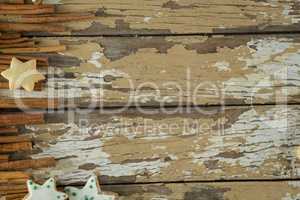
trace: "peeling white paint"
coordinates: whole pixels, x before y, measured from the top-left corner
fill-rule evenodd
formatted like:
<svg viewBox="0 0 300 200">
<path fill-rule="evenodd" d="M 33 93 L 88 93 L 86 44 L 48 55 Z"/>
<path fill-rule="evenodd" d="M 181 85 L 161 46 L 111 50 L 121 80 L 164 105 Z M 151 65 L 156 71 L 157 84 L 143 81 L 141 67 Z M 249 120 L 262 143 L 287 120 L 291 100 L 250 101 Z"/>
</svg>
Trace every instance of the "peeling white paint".
<svg viewBox="0 0 300 200">
<path fill-rule="evenodd" d="M 169 154 L 168 156 L 174 161 L 179 159 L 178 158 L 177 156 L 173 154 Z"/>
<path fill-rule="evenodd" d="M 90 63 L 94 65 L 95 65 L 96 68 L 100 68 L 102 67 L 102 63 L 101 65 L 100 59 L 105 55 L 103 53 L 99 52 L 95 52 L 93 53 L 92 53 L 91 57 L 88 61 L 88 63 Z"/>
<path fill-rule="evenodd" d="M 231 71 L 230 67 L 229 69 L 230 65 L 229 63 L 225 61 L 221 61 L 221 62 L 214 63 L 216 64 L 214 65 L 218 70 L 218 71 L 222 72 L 223 71 L 227 72 L 225 71 Z"/>
<path fill-rule="evenodd" d="M 43 0 L 43 3 L 46 4 L 62 4 L 61 0 Z"/>
<path fill-rule="evenodd" d="M 145 17 L 144 20 L 144 22 L 149 23 L 152 18 L 153 17 Z"/>
<path fill-rule="evenodd" d="M 225 130 L 223 134 L 217 135 L 210 135 L 209 140 L 209 145 L 205 148 L 204 152 L 202 148 L 200 152 L 196 151 L 190 155 L 194 158 L 194 163 L 198 163 L 202 165 L 206 161 L 210 161 L 212 157 L 230 165 L 234 166 L 238 164 L 250 170 L 254 170 L 262 166 L 266 160 L 272 159 L 277 160 L 279 155 L 289 157 L 286 151 L 281 148 L 283 146 L 287 144 L 291 138 L 298 137 L 295 135 L 291 136 L 286 134 L 300 134 L 300 133 L 293 133 L 292 129 L 296 129 L 297 121 L 297 115 L 300 115 L 300 111 L 293 112 L 288 107 L 286 111 L 283 106 L 281 107 L 275 107 L 263 113 L 259 114 L 253 109 L 246 112 L 239 116 L 238 120 Z M 234 158 L 218 156 L 220 154 L 226 152 L 226 149 L 243 154 L 240 157 Z M 236 142 L 231 142 L 230 138 L 237 140 L 242 137 L 246 145 L 240 145 Z M 283 172 L 282 176 L 285 175 L 282 168 L 274 163 L 272 168 L 277 168 L 278 172 Z M 215 170 L 211 171 L 215 173 Z"/>
<path fill-rule="evenodd" d="M 166 196 L 160 196 L 156 197 L 152 197 L 151 200 L 168 200 L 168 197 Z"/>
<path fill-rule="evenodd" d="M 162 132 L 149 132 L 147 133 L 146 131 L 145 135 L 146 133 L 146 137 L 144 137 L 141 139 L 148 140 L 158 140 L 165 139 L 171 137 L 168 133 Z"/>
<path fill-rule="evenodd" d="M 290 22 L 294 24 L 299 23 L 300 19 L 299 15 L 296 15 L 292 13 L 294 12 L 298 12 L 294 10 L 290 4 L 284 4 L 283 7 L 282 15 L 286 18 L 285 19 L 289 20 Z M 289 23 L 287 22 L 283 24 L 289 25 Z"/>
<path fill-rule="evenodd" d="M 152 176 L 159 175 L 161 168 L 166 168 L 169 164 L 163 160 L 145 161 L 134 163 L 114 164 L 110 159 L 111 156 L 107 153 L 103 151 L 104 141 L 110 139 L 87 139 L 90 135 L 83 134 L 78 126 L 74 124 L 68 124 L 69 128 L 68 132 L 58 138 L 58 142 L 54 144 L 49 144 L 49 147 L 43 147 L 43 152 L 37 154 L 32 156 L 34 158 L 39 158 L 52 156 L 58 160 L 56 167 L 47 170 L 38 170 L 34 172 L 37 176 L 45 174 L 45 171 L 51 176 L 58 176 L 61 183 L 66 184 L 74 183 L 74 180 L 81 181 L 86 179 L 93 172 L 82 169 L 78 169 L 78 167 L 88 163 L 96 166 L 95 170 L 99 170 L 102 175 L 114 177 L 127 176 L 137 176 L 146 173 Z"/>
<path fill-rule="evenodd" d="M 247 43 L 247 45 L 252 54 L 245 57 L 241 57 L 240 60 L 246 62 L 246 70 L 255 66 L 255 70 L 244 77 L 232 78 L 224 82 L 224 88 L 227 96 L 231 95 L 235 98 L 245 98 L 247 103 L 252 103 L 253 98 L 259 99 L 269 99 L 275 96 L 277 102 L 285 102 L 287 95 L 294 95 L 298 93 L 298 90 L 289 86 L 293 85 L 296 87 L 300 87 L 300 76 L 299 78 L 300 68 L 299 60 L 300 55 L 299 51 L 292 53 L 284 53 L 289 49 L 295 48 L 293 42 L 289 39 L 284 39 L 269 37 L 270 38 L 258 39 L 254 39 Z M 270 89 L 274 90 L 274 87 L 280 85 L 284 87 L 280 92 L 281 93 L 271 92 L 260 93 L 260 91 L 264 89 L 266 90 Z"/>
<path fill-rule="evenodd" d="M 256 66 L 264 63 L 269 60 L 275 55 L 282 53 L 289 48 L 292 44 L 292 40 L 286 39 L 281 39 L 273 37 L 267 37 L 269 38 L 259 39 L 254 39 L 247 43 L 248 48 L 252 51 L 251 57 L 249 58 L 242 58 L 239 60 L 246 61 L 247 66 Z M 252 48 L 255 47 L 255 49 Z"/>
<path fill-rule="evenodd" d="M 288 185 L 293 187 L 294 188 L 300 188 L 300 181 L 288 181 Z"/>
<path fill-rule="evenodd" d="M 296 195 L 288 193 L 287 192 L 286 196 L 281 199 L 282 200 L 299 200 L 300 198 L 300 194 L 296 194 Z"/>
</svg>

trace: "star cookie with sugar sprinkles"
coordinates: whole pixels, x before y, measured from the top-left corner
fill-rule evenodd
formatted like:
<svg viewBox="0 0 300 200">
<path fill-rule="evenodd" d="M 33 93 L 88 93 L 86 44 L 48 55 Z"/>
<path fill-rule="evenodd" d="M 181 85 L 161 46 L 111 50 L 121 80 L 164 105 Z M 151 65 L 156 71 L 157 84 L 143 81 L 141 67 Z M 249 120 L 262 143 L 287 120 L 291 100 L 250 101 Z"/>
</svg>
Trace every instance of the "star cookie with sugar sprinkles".
<svg viewBox="0 0 300 200">
<path fill-rule="evenodd" d="M 110 194 L 102 192 L 101 191 L 98 181 L 97 176 L 93 175 L 88 181 L 84 187 L 85 188 L 79 189 L 72 187 L 67 187 L 65 190 L 69 197 L 69 200 L 115 200 L 117 199 L 117 195 L 113 194 Z"/>
<path fill-rule="evenodd" d="M 24 63 L 16 58 L 17 57 L 13 57 L 10 66 L 10 68 L 2 72 L 1 75 L 8 80 L 9 80 L 9 89 L 18 89 L 22 87 L 26 90 L 30 92 L 34 90 L 35 83 L 45 79 L 45 76 L 38 72 L 36 68 L 36 60 L 30 60 Z"/>
<path fill-rule="evenodd" d="M 27 181 L 27 185 L 29 193 L 23 200 L 64 200 L 68 198 L 67 194 L 66 194 L 62 192 L 58 192 L 56 188 L 56 184 L 54 179 L 52 178 L 48 180 L 42 185 L 40 185 L 35 183 L 31 180 Z"/>
</svg>

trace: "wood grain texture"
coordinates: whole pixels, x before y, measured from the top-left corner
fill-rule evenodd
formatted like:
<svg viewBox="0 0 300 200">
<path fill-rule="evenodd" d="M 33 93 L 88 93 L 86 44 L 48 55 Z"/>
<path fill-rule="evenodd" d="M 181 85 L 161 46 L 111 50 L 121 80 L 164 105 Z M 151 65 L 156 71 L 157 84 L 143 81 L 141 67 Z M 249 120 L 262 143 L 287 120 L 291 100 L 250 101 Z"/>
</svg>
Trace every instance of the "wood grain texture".
<svg viewBox="0 0 300 200">
<path fill-rule="evenodd" d="M 126 186 L 122 185 L 102 187 L 104 190 L 118 192 L 124 200 L 146 200 L 150 199 L 187 200 L 238 200 L 236 199 L 251 200 L 255 199 L 264 200 L 290 200 L 298 198 L 300 192 L 298 182 L 254 182 L 252 183 L 219 183 L 203 184 L 199 183 L 185 184 L 160 184 L 142 185 Z"/>
<path fill-rule="evenodd" d="M 251 200 L 255 199 L 264 200 L 294 200 L 298 198 L 300 194 L 299 181 L 291 181 L 287 182 L 263 182 L 241 183 L 196 183 L 174 184 L 169 184 L 129 185 L 101 186 L 104 191 L 113 191 L 119 194 L 121 200 L 237 200 L 241 197 L 245 200 Z M 7 194 L 6 196 L 8 200 L 20 200 L 24 197 L 25 193 Z M 22 193 L 22 188 L 18 190 Z"/>
<path fill-rule="evenodd" d="M 299 158 L 297 154 L 299 143 L 299 122 L 300 106 L 286 106 L 233 107 L 225 108 L 224 112 L 219 106 L 200 110 L 182 111 L 166 110 L 174 114 L 165 114 L 159 109 L 149 109 L 144 111 L 153 114 L 142 114 L 135 110 L 130 110 L 126 112 L 109 114 L 104 112 L 88 112 L 84 114 L 84 109 L 79 112 L 62 114 L 58 113 L 48 115 L 46 125 L 30 125 L 26 126 L 36 139 L 35 148 L 39 149 L 38 153 L 32 155 L 32 158 L 54 157 L 57 161 L 56 166 L 45 170 L 37 170 L 32 173 L 38 178 L 45 178 L 49 176 L 58 176 L 60 184 L 76 184 L 87 178 L 94 170 L 99 170 L 102 176 L 100 180 L 104 183 L 164 182 L 175 181 L 232 180 L 299 178 Z"/>
<path fill-rule="evenodd" d="M 299 21 L 299 2 L 292 0 L 279 1 L 267 0 L 209 0 L 211 1 L 202 0 L 125 0 L 121 2 L 116 0 L 90 0 L 86 1 L 76 0 L 49 0 L 45 3 L 55 3 L 58 12 L 68 12 L 72 13 L 79 12 L 91 12 L 96 13 L 97 18 L 92 20 L 76 21 L 70 23 L 66 23 L 68 30 L 59 34 L 80 35 L 108 35 L 131 34 L 160 34 L 205 33 L 229 33 L 281 31 L 285 32 L 292 31 L 298 31 Z M 46 32 L 30 33 L 28 35 L 50 35 Z M 4 20 L 7 21 L 7 16 Z"/>
<path fill-rule="evenodd" d="M 51 107 L 124 106 L 128 105 L 139 106 L 158 106 L 162 107 L 170 105 L 241 105 L 252 104 L 299 103 L 300 83 L 299 51 L 300 45 L 299 35 L 281 36 L 271 35 L 267 36 L 249 36 L 203 37 L 199 36 L 179 37 L 152 37 L 134 38 L 130 37 L 114 38 L 42 38 L 41 45 L 68 45 L 67 51 L 57 54 L 42 54 L 49 57 L 49 68 L 41 69 L 49 77 L 43 91 L 32 92 L 0 90 L 0 107 L 15 107 L 19 106 L 40 107 Z M 18 100 L 25 105 L 19 104 Z"/>
</svg>

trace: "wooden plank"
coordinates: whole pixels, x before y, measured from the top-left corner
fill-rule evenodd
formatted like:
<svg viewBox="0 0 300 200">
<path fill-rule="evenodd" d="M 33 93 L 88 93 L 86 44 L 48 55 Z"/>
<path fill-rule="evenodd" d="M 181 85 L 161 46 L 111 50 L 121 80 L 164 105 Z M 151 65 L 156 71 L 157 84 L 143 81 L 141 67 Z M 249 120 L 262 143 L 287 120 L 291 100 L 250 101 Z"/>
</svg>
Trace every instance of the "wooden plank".
<svg viewBox="0 0 300 200">
<path fill-rule="evenodd" d="M 261 200 L 293 200 L 298 198 L 300 194 L 299 181 L 287 181 L 285 182 L 255 182 L 249 183 L 245 182 L 231 183 L 190 183 L 168 184 L 154 184 L 144 185 L 140 184 L 134 185 L 124 185 L 102 186 L 103 191 L 112 191 L 118 193 L 122 200 L 147 200 L 151 199 L 154 200 L 158 199 L 179 200 L 235 200 L 239 199 L 248 200 L 258 199 Z M 21 200 L 26 194 L 25 192 L 21 193 L 14 192 L 16 193 L 6 195 L 7 199 L 14 200 Z"/>
<path fill-rule="evenodd" d="M 37 140 L 35 145 L 40 151 L 32 156 L 32 158 L 54 157 L 58 161 L 55 167 L 43 170 L 36 170 L 32 173 L 37 177 L 57 176 L 62 184 L 76 184 L 86 178 L 93 170 L 100 170 L 102 183 L 166 182 L 175 181 L 225 180 L 240 179 L 250 180 L 257 179 L 268 179 L 299 178 L 300 159 L 297 155 L 300 132 L 299 126 L 300 106 L 273 106 L 241 107 L 228 107 L 224 108 L 216 107 L 186 110 L 166 109 L 167 110 L 158 109 L 132 110 L 120 112 L 110 110 L 109 114 L 102 110 L 91 112 L 82 109 L 79 113 L 73 112 L 48 114 L 47 123 L 43 125 L 32 125 L 26 126 L 28 130 L 33 130 Z"/>
<path fill-rule="evenodd" d="M 105 186 L 101 188 L 104 190 L 117 192 L 125 200 L 134 200 L 141 199 L 139 200 L 157 199 L 180 200 L 238 200 L 236 199 L 251 200 L 255 199 L 264 200 L 277 200 L 294 199 L 300 196 L 299 182 L 261 182 L 245 183 L 241 182 L 235 183 L 197 183 L 175 184 L 161 184 L 139 185 L 128 186 L 124 185 L 110 186 Z"/>
<path fill-rule="evenodd" d="M 43 123 L 44 122 L 44 118 L 43 114 L 39 113 L 32 114 L 22 113 L 16 113 L 12 114 L 0 114 L 0 126 L 20 125 L 39 123 Z"/>
<path fill-rule="evenodd" d="M 89 12 L 96 13 L 96 19 L 81 21 L 76 21 L 66 24 L 68 30 L 59 34 L 82 35 L 108 35 L 131 34 L 162 34 L 195 33 L 233 33 L 281 31 L 283 32 L 298 31 L 299 21 L 299 3 L 294 0 L 277 1 L 267 0 L 262 1 L 258 0 L 212 0 L 208 1 L 204 0 L 131 0 L 122 1 L 122 3 L 116 0 L 96 0 L 82 1 L 78 0 L 74 1 L 66 0 L 48 0 L 47 3 L 55 3 L 57 11 L 63 13 Z M 29 35 L 38 35 L 36 34 L 50 35 L 46 31 L 41 33 L 29 33 Z M 2 16 L 3 20 L 8 20 L 6 16 Z"/>
<path fill-rule="evenodd" d="M 56 69 L 50 67 L 46 72 L 48 80 L 42 91 L 35 92 L 0 90 L 0 107 L 22 107 L 26 106 L 33 107 L 78 107 L 97 106 L 101 107 L 122 106 L 139 106 L 198 105 L 236 105 L 300 103 L 300 70 L 298 61 L 300 44 L 300 35 L 279 36 L 281 35 L 246 36 L 204 37 L 200 36 L 176 37 L 144 37 L 135 38 L 131 37 L 113 38 L 102 37 L 88 38 L 42 38 L 40 44 L 67 45 L 69 49 L 59 54 L 42 54 L 49 57 L 49 64 Z"/>
</svg>

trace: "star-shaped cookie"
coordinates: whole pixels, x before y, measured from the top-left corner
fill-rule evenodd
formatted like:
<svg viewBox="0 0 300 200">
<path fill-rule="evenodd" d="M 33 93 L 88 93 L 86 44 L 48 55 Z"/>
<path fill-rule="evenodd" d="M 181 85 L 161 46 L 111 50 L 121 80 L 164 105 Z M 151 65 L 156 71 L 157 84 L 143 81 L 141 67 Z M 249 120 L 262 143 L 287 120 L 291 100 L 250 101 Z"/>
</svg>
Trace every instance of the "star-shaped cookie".
<svg viewBox="0 0 300 200">
<path fill-rule="evenodd" d="M 83 189 L 79 189 L 72 187 L 67 187 L 65 190 L 69 197 L 69 200 L 115 200 L 117 199 L 117 195 L 109 194 L 105 194 L 103 191 L 102 193 L 98 182 L 97 175 L 96 177 L 95 175 L 91 177 L 86 184 Z"/>
<path fill-rule="evenodd" d="M 56 186 L 55 180 L 52 178 L 51 178 L 42 185 L 39 185 L 35 183 L 31 180 L 28 181 L 27 184 L 28 189 L 29 193 L 23 200 L 64 200 L 68 198 L 67 194 L 60 192 L 57 191 Z"/>
<path fill-rule="evenodd" d="M 37 83 L 37 82 L 45 79 L 45 76 L 38 72 L 36 68 L 36 60 L 30 60 L 24 63 L 16 58 L 14 57 L 13 56 L 10 66 L 10 68 L 2 72 L 1 75 L 5 78 L 9 80 L 9 88 L 12 89 L 18 89 L 22 87 L 27 91 L 31 92 L 34 88 L 35 83 Z"/>
</svg>

